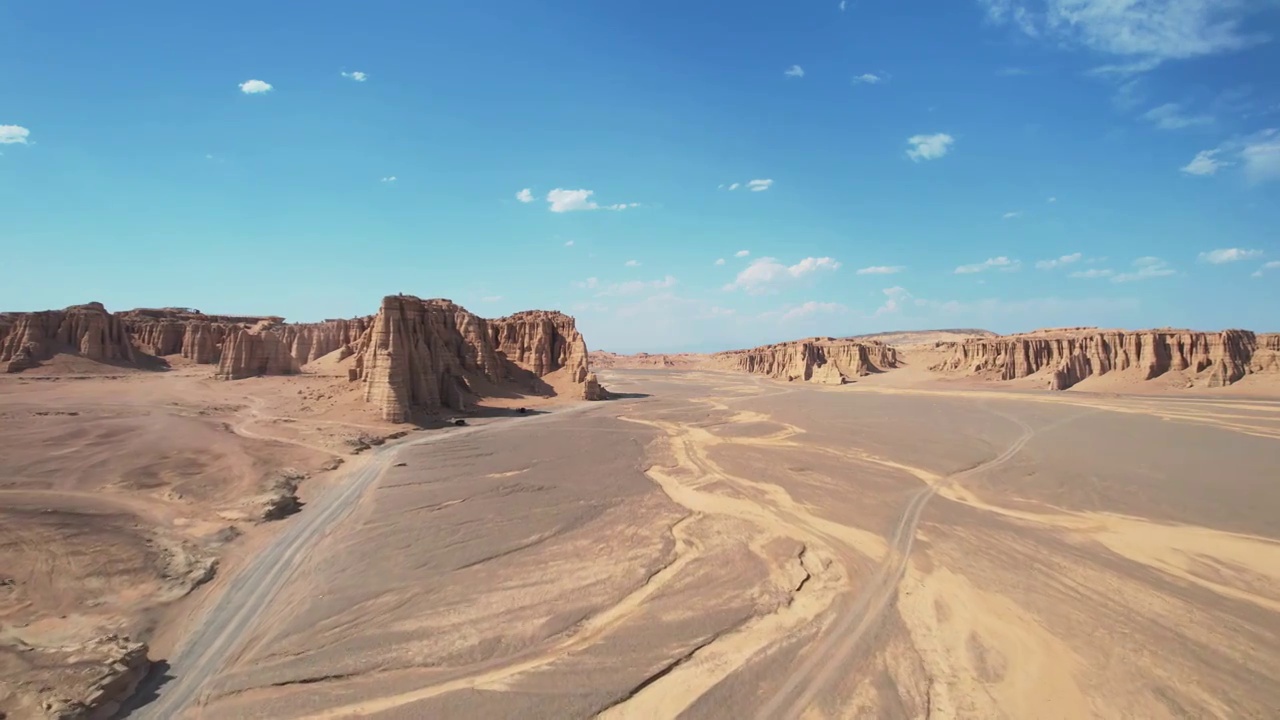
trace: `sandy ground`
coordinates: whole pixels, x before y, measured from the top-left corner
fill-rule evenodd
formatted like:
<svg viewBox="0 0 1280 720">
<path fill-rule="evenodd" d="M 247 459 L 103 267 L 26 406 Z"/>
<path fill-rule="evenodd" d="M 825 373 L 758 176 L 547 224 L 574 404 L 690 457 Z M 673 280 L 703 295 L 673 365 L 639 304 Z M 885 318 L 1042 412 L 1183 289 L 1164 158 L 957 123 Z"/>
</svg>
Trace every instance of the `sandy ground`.
<svg viewBox="0 0 1280 720">
<path fill-rule="evenodd" d="M 348 510 L 308 543 L 257 620 L 245 627 L 188 707 L 188 717 L 301 718 L 375 717 L 666 718 L 974 717 L 989 718 L 1274 717 L 1280 705 L 1280 435 L 1280 402 L 1229 395 L 1166 398 L 859 383 L 844 388 L 778 383 L 747 376 L 687 370 L 613 371 L 601 378 L 621 398 L 560 409 L 533 419 L 506 418 L 426 445 L 399 447 Z"/>
<path fill-rule="evenodd" d="M 169 372 L 130 371 L 62 357 L 67 363 L 19 375 L 0 375 L 0 717 L 32 717 L 43 697 L 81 697 L 85 673 L 68 666 L 93 662 L 83 644 L 111 633 L 149 642 L 151 659 L 168 658 L 208 603 L 222 594 L 225 582 L 285 528 L 294 499 L 302 508 L 364 461 L 359 445 L 407 428 L 381 422 L 360 398 L 358 385 L 345 382 L 345 371 L 225 382 L 213 380 L 210 366 L 180 366 Z M 548 400 L 512 397 L 494 404 L 548 405 Z"/>
</svg>

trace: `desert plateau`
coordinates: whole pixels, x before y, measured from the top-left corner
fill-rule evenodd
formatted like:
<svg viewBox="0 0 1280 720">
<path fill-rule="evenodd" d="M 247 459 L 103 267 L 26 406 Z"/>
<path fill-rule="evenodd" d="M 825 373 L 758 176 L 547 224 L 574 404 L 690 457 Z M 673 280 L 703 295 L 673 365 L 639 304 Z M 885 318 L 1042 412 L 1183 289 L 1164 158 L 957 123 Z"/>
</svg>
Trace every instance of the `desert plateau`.
<svg viewBox="0 0 1280 720">
<path fill-rule="evenodd" d="M 0 314 L 0 472 L 0 715 L 9 718 L 374 718 L 1273 717 L 1280 701 L 1280 336 L 1239 331 L 1057 329 L 1008 336 L 968 329 L 813 338 L 708 355 L 591 353 L 570 316 L 539 310 L 487 321 L 450 302 L 393 294 L 372 315 L 307 324 L 169 308 L 112 312 L 96 302 L 48 312 Z"/>
</svg>

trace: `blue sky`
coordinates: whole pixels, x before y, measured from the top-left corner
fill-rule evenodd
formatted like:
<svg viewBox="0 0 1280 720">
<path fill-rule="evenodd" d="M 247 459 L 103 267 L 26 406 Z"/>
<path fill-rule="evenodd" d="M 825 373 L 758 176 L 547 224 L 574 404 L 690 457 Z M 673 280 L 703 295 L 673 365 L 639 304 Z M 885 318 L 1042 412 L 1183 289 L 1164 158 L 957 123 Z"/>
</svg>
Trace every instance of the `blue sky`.
<svg viewBox="0 0 1280 720">
<path fill-rule="evenodd" d="M 527 308 L 558 308 L 576 315 L 591 347 L 621 351 L 712 350 L 822 334 L 975 326 L 1006 332 L 1060 325 L 1235 327 L 1275 330 L 1280 297 L 1280 4 L 1273 0 L 866 0 L 608 3 L 576 1 L 385 3 L 70 3 L 0 4 L 0 243 L 4 265 L 0 308 L 29 311 L 98 299 L 112 309 L 177 304 L 213 312 L 281 314 L 296 322 L 371 313 L 388 292 L 450 298 L 487 317 Z"/>
</svg>

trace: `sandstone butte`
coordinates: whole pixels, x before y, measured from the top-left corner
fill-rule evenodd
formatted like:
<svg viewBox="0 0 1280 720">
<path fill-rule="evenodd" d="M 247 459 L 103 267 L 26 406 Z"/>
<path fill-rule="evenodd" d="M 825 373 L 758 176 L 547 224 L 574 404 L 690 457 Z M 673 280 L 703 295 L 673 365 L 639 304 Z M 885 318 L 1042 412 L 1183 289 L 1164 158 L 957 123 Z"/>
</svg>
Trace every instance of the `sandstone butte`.
<svg viewBox="0 0 1280 720">
<path fill-rule="evenodd" d="M 825 337 L 808 339 L 763 346 L 751 349 L 722 352 L 711 355 L 707 361 L 710 366 L 766 375 L 772 378 L 826 384 L 845 384 L 854 378 L 891 370 L 900 366 L 897 350 L 892 346 L 871 340 L 854 340 Z"/>
<path fill-rule="evenodd" d="M 281 317 L 208 315 L 186 308 L 140 309 L 111 314 L 99 303 L 68 307 L 64 310 L 27 313 L 0 313 L 0 364 L 8 373 L 29 369 L 60 355 L 72 355 L 111 365 L 142 367 L 161 364 L 160 358 L 179 356 L 197 364 L 215 364 L 218 379 L 233 380 L 256 376 L 299 373 L 305 365 L 332 353 L 349 362 L 348 378 L 362 383 L 365 400 L 375 404 L 385 419 L 402 423 L 416 411 L 465 410 L 471 398 L 484 395 L 509 382 L 546 395 L 557 389 L 592 401 L 606 394 L 588 367 L 588 351 L 572 317 L 557 312 L 532 311 L 488 321 L 445 299 L 424 300 L 407 295 L 386 296 L 377 315 L 300 324 L 285 323 Z"/>
<path fill-rule="evenodd" d="M 948 357 L 933 366 L 932 370 L 1008 380 L 1023 378 L 1044 372 L 1048 389 L 1065 390 L 1087 378 L 1112 373 L 1127 373 L 1139 380 L 1150 380 L 1172 371 L 1184 371 L 1200 377 L 1207 387 L 1222 387 L 1236 382 L 1248 374 L 1280 372 L 1280 334 L 1258 334 L 1243 330 L 1212 332 L 1165 329 L 1132 332 L 1086 328 L 1073 328 L 991 338 L 976 338 L 958 342 L 940 342 L 934 348 Z"/>
</svg>

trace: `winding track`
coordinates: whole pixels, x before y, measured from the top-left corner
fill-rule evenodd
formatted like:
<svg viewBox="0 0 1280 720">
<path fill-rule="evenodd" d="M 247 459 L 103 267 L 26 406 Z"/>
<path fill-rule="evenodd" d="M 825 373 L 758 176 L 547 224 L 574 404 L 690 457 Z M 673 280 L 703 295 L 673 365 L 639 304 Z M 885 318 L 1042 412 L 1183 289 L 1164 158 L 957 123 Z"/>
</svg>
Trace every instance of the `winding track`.
<svg viewBox="0 0 1280 720">
<path fill-rule="evenodd" d="M 170 679 L 166 684 L 162 678 L 153 678 L 134 697 L 155 696 L 148 704 L 125 712 L 123 717 L 162 720 L 178 719 L 190 706 L 202 704 L 208 683 L 214 678 L 245 636 L 252 630 L 272 600 L 290 577 L 300 556 L 328 529 L 343 520 L 359 502 L 368 489 L 395 460 L 402 449 L 456 438 L 462 435 L 499 430 L 562 417 L 590 406 L 580 406 L 550 414 L 444 431 L 418 440 L 376 448 L 365 465 L 352 469 L 348 478 L 308 505 L 308 509 L 292 518 L 288 527 L 229 580 L 227 587 L 168 661 Z"/>
<path fill-rule="evenodd" d="M 926 485 L 911 497 L 896 526 L 888 551 L 874 576 L 848 609 L 830 626 L 820 640 L 806 650 L 805 660 L 794 670 L 771 700 L 762 706 L 756 717 L 762 720 L 800 717 L 813 701 L 816 695 L 836 679 L 836 673 L 847 667 L 847 661 L 857 648 L 863 637 L 882 620 L 897 594 L 899 584 L 905 573 L 921 515 L 929 500 L 945 486 L 1003 465 L 1013 458 L 1038 432 L 1018 418 L 996 411 L 1000 415 L 1018 424 L 1022 430 L 1020 437 L 1002 453 L 988 461 L 946 477 L 936 484 Z"/>
</svg>

